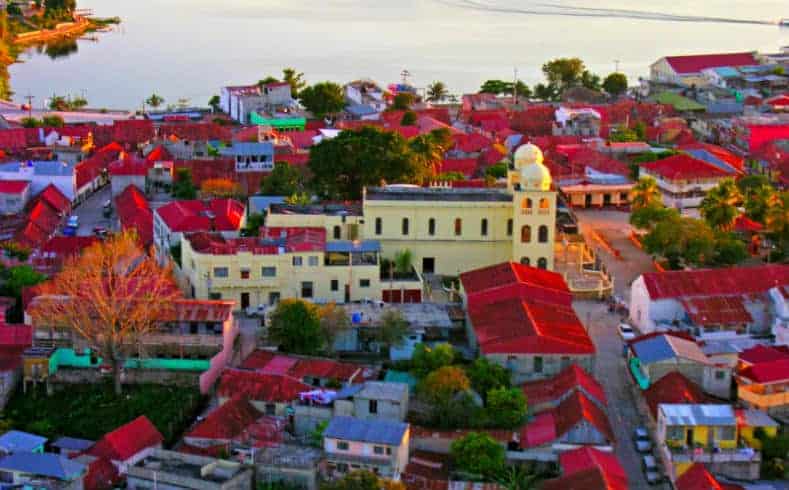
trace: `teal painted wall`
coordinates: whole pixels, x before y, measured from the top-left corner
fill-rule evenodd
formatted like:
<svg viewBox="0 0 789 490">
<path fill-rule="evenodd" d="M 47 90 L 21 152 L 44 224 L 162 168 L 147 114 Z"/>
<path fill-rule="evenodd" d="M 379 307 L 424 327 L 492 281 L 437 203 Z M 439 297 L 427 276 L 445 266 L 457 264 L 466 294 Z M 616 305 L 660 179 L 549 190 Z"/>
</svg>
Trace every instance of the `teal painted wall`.
<svg viewBox="0 0 789 490">
<path fill-rule="evenodd" d="M 161 359 L 157 358 L 145 359 L 130 358 L 125 362 L 124 367 L 128 369 L 160 369 L 178 371 L 206 371 L 210 366 L 210 360 L 197 359 Z M 96 368 L 102 364 L 102 359 L 97 357 L 95 363 L 91 363 L 90 351 L 86 350 L 84 354 L 77 354 L 73 349 L 67 348 L 61 348 L 56 350 L 50 361 L 50 374 L 56 373 L 59 367 L 86 368 Z"/>
</svg>

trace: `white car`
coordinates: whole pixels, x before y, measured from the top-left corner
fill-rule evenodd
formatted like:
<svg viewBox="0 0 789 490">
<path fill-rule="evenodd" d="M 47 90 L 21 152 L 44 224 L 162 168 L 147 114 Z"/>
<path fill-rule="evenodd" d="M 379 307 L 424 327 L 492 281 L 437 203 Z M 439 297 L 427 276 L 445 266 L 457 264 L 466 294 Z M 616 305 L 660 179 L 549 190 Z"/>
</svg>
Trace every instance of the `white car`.
<svg viewBox="0 0 789 490">
<path fill-rule="evenodd" d="M 634 432 L 634 442 L 636 448 L 639 453 L 649 453 L 652 449 L 652 444 L 650 439 L 649 434 L 647 429 L 643 427 L 637 427 Z"/>
<path fill-rule="evenodd" d="M 625 341 L 633 340 L 636 336 L 636 333 L 630 325 L 626 323 L 620 323 L 617 328 L 619 336 Z"/>
<path fill-rule="evenodd" d="M 79 226 L 79 216 L 75 215 L 73 215 L 69 217 L 67 222 L 67 226 L 73 228 L 78 228 Z"/>
<path fill-rule="evenodd" d="M 655 457 L 651 455 L 647 455 L 642 457 L 642 468 L 645 474 L 647 482 L 651 485 L 659 483 L 662 481 L 662 477 L 656 461 Z"/>
</svg>

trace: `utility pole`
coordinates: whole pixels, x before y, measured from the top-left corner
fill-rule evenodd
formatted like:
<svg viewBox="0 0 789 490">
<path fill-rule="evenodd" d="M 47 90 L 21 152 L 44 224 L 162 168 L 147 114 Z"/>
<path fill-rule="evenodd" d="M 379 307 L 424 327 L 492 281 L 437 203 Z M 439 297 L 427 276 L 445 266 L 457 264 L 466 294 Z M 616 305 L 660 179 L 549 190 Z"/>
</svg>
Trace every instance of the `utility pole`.
<svg viewBox="0 0 789 490">
<path fill-rule="evenodd" d="M 615 71 L 613 72 L 618 73 L 619 71 L 619 65 L 620 61 L 619 59 L 615 59 L 614 61 L 615 65 Z"/>
<path fill-rule="evenodd" d="M 35 99 L 35 96 L 34 96 L 29 93 L 27 96 L 24 96 L 25 100 L 26 98 L 28 102 L 28 117 L 32 119 L 32 107 L 33 99 Z"/>
<path fill-rule="evenodd" d="M 514 104 L 517 105 L 518 103 L 518 95 L 517 88 L 518 76 L 518 72 L 517 67 L 514 67 L 513 91 L 513 96 Z"/>
</svg>

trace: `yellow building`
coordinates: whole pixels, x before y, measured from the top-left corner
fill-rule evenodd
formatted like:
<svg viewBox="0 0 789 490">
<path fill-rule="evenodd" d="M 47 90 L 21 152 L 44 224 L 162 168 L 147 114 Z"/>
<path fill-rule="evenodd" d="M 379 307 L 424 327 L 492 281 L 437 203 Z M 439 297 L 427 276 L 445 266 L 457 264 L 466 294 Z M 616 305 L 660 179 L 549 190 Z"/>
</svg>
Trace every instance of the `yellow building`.
<svg viewBox="0 0 789 490">
<path fill-rule="evenodd" d="M 192 296 L 197 298 L 234 299 L 242 310 L 257 305 L 274 304 L 281 298 L 301 298 L 320 303 L 377 300 L 412 302 L 421 301 L 422 283 L 417 274 L 396 280 L 382 279 L 379 261 L 380 245 L 375 241 L 326 241 L 326 230 L 321 227 L 297 227 L 293 228 L 264 228 L 260 237 L 228 239 L 217 233 L 185 234 L 182 240 L 182 271 L 189 284 Z"/>
<path fill-rule="evenodd" d="M 707 463 L 713 472 L 736 478 L 751 479 L 758 479 L 761 455 L 755 448 L 747 445 L 745 440 L 739 441 L 738 423 L 733 407 L 727 404 L 659 404 L 658 409 L 657 432 L 657 442 L 668 473 L 673 482 L 695 463 Z"/>
<path fill-rule="evenodd" d="M 758 431 L 762 431 L 764 435 L 770 438 L 777 437 L 779 425 L 775 420 L 762 410 L 754 409 L 737 409 L 736 413 L 738 425 L 738 431 L 740 439 L 749 446 L 760 451 L 762 447 L 762 442 L 757 436 Z"/>
</svg>

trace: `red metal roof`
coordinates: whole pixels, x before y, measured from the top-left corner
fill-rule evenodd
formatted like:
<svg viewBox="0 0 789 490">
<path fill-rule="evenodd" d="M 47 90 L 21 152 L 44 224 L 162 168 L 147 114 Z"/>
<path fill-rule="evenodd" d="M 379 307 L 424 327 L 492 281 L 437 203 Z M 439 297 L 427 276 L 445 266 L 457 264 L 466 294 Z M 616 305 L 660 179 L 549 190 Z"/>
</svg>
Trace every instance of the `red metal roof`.
<svg viewBox="0 0 789 490">
<path fill-rule="evenodd" d="M 763 362 L 747 366 L 738 371 L 738 375 L 755 383 L 765 384 L 789 382 L 789 358 L 767 362 Z"/>
<path fill-rule="evenodd" d="M 162 138 L 168 138 L 174 136 L 179 139 L 198 141 L 207 141 L 211 140 L 230 141 L 232 137 L 232 133 L 229 127 L 219 125 L 215 123 L 174 123 L 172 124 L 162 124 L 159 129 L 159 136 Z"/>
<path fill-rule="evenodd" d="M 236 397 L 229 400 L 211 412 L 190 431 L 184 436 L 190 438 L 211 439 L 230 440 L 238 436 L 263 415 L 246 398 Z"/>
<path fill-rule="evenodd" d="M 739 362 L 750 364 L 755 364 L 767 362 L 771 362 L 789 359 L 789 346 L 771 346 L 760 344 L 756 345 L 739 353 Z"/>
<path fill-rule="evenodd" d="M 697 325 L 725 325 L 750 323 L 754 321 L 751 315 L 745 307 L 741 296 L 721 296 L 719 297 L 699 297 L 683 299 L 680 300 L 684 309 L 693 323 Z"/>
<path fill-rule="evenodd" d="M 124 230 L 132 229 L 136 230 L 138 239 L 141 245 L 146 248 L 153 243 L 153 215 L 146 197 L 135 185 L 129 185 L 124 191 L 115 198 L 115 204 L 121 225 Z"/>
<path fill-rule="evenodd" d="M 461 274 L 461 281 L 467 294 L 468 312 L 482 353 L 537 354 L 594 354 L 595 347 L 572 307 L 572 298 L 562 276 L 556 273 L 515 263 L 504 263 Z"/>
<path fill-rule="evenodd" d="M 170 161 L 173 159 L 169 151 L 162 145 L 157 145 L 145 158 L 148 162 Z"/>
<path fill-rule="evenodd" d="M 560 453 L 559 458 L 560 465 L 562 469 L 562 473 L 565 477 L 592 470 L 597 470 L 603 477 L 607 485 L 605 488 L 626 490 L 628 487 L 626 474 L 615 454 L 611 452 L 604 452 L 591 447 L 582 447 Z"/>
<path fill-rule="evenodd" d="M 108 433 L 90 449 L 86 453 L 99 457 L 104 457 L 114 461 L 125 461 L 146 448 L 155 447 L 163 442 L 164 438 L 146 416 L 140 416 L 132 421 Z"/>
<path fill-rule="evenodd" d="M 708 143 L 697 142 L 697 143 L 683 145 L 679 148 L 683 150 L 696 149 L 704 150 L 715 157 L 723 161 L 732 167 L 742 172 L 744 168 L 744 158 L 743 158 L 720 146 Z"/>
<path fill-rule="evenodd" d="M 234 199 L 214 199 L 207 203 L 197 200 L 188 200 L 174 201 L 158 208 L 156 212 L 172 232 L 221 231 L 237 231 L 240 227 L 244 212 L 244 205 Z"/>
<path fill-rule="evenodd" d="M 587 422 L 603 435 L 608 441 L 614 443 L 615 437 L 609 421 L 604 411 L 583 393 L 579 392 L 575 393 L 560 403 L 558 407 L 554 410 L 557 436 L 563 435 L 583 421 Z"/>
<path fill-rule="evenodd" d="M 103 457 L 96 459 L 88 464 L 88 468 L 83 480 L 83 484 L 84 490 L 109 490 L 115 488 L 121 483 L 122 479 L 116 466 L 108 459 Z"/>
<path fill-rule="evenodd" d="M 461 173 L 467 177 L 473 176 L 478 166 L 477 158 L 467 158 L 465 159 L 444 159 L 440 165 L 438 171 L 439 173 L 452 172 L 457 172 Z"/>
<path fill-rule="evenodd" d="M 606 478 L 606 474 L 596 467 L 574 473 L 573 474 L 545 481 L 540 488 L 544 490 L 628 490 L 627 482 L 620 479 L 611 481 Z"/>
<path fill-rule="evenodd" d="M 241 364 L 242 369 L 249 369 L 268 374 L 286 375 L 299 379 L 310 377 L 326 379 L 334 379 L 342 382 L 361 381 L 373 378 L 375 371 L 362 365 L 340 362 L 328 359 L 306 359 L 277 354 L 268 351 L 256 350 L 249 355 Z"/>
<path fill-rule="evenodd" d="M 48 204 L 56 211 L 64 214 L 69 212 L 71 208 L 71 203 L 67 196 L 65 196 L 54 184 L 50 184 L 40 192 L 37 197 Z"/>
<path fill-rule="evenodd" d="M 752 52 L 737 53 L 707 54 L 699 55 L 671 56 L 665 57 L 666 62 L 670 65 L 675 72 L 680 75 L 698 73 L 705 69 L 710 68 L 733 66 L 742 66 L 755 65 L 759 64 Z"/>
<path fill-rule="evenodd" d="M 0 193 L 9 194 L 17 194 L 21 193 L 26 190 L 29 186 L 31 182 L 19 180 L 0 180 Z"/>
<path fill-rule="evenodd" d="M 553 441 L 557 438 L 555 413 L 551 410 L 536 415 L 527 425 L 522 428 L 521 433 L 521 443 L 526 447 L 536 447 Z"/>
<path fill-rule="evenodd" d="M 4 348 L 25 348 L 32 345 L 32 327 L 28 325 L 14 324 L 8 324 L 2 323 L 0 326 L 0 347 Z"/>
<path fill-rule="evenodd" d="M 236 370 L 227 370 L 222 374 L 217 391 L 218 396 L 226 398 L 241 396 L 254 401 L 260 401 L 272 403 L 279 402 L 289 402 L 297 399 L 300 392 L 312 391 L 313 387 L 289 376 L 266 374 L 252 371 Z"/>
<path fill-rule="evenodd" d="M 744 487 L 734 484 L 722 484 L 709 472 L 703 464 L 699 463 L 693 463 L 691 467 L 684 472 L 680 477 L 676 479 L 674 485 L 677 490 L 740 490 Z"/>
<path fill-rule="evenodd" d="M 683 271 L 669 271 L 658 273 L 647 273 L 643 274 L 644 283 L 652 300 L 690 296 L 713 296 L 738 295 L 764 293 L 773 287 L 789 285 L 789 265 L 764 265 L 755 267 L 736 267 L 717 269 L 703 269 Z"/>
<path fill-rule="evenodd" d="M 50 275 L 60 271 L 66 259 L 80 254 L 86 248 L 97 242 L 98 238 L 94 236 L 53 236 L 39 248 L 33 251 L 30 258 L 31 263 L 36 270 Z"/>
<path fill-rule="evenodd" d="M 667 158 L 653 162 L 642 164 L 641 168 L 669 180 L 697 179 L 698 178 L 723 178 L 728 176 L 729 174 L 718 167 L 699 159 L 697 159 L 685 154 L 678 154 Z"/>
<path fill-rule="evenodd" d="M 581 390 L 602 405 L 606 405 L 607 401 L 603 387 L 589 374 L 577 364 L 573 364 L 552 378 L 524 383 L 521 387 L 528 403 L 532 406 L 548 402 L 557 401 L 570 392 Z"/>
<path fill-rule="evenodd" d="M 680 373 L 673 370 L 652 384 L 642 393 L 645 399 L 655 421 L 657 418 L 658 405 L 662 403 L 677 404 L 700 404 L 708 402 L 708 397 L 703 393 L 700 387 Z"/>
</svg>

